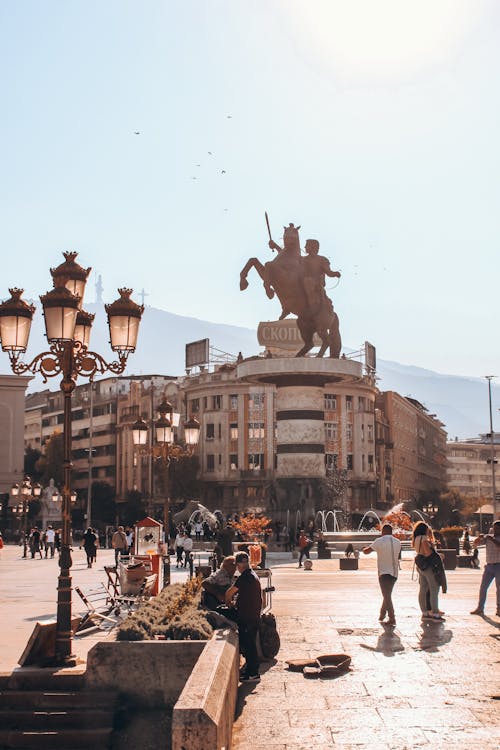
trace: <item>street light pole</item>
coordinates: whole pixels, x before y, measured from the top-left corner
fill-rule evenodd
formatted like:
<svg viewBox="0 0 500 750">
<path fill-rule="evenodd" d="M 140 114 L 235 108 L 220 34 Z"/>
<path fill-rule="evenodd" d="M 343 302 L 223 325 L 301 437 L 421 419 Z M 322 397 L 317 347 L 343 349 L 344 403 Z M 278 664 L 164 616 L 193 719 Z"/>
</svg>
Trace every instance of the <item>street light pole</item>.
<svg viewBox="0 0 500 750">
<path fill-rule="evenodd" d="M 492 477 L 492 504 L 494 516 L 495 518 L 498 514 L 498 509 L 497 505 L 500 505 L 500 503 L 497 503 L 496 492 L 495 469 L 495 447 L 493 427 L 492 408 L 491 380 L 497 376 L 491 375 L 484 376 L 488 381 L 489 409 L 490 431 L 491 457 L 490 456 Z"/>
<path fill-rule="evenodd" d="M 39 483 L 32 484 L 32 481 L 30 477 L 26 476 L 20 487 L 17 483 L 12 485 L 10 493 L 12 497 L 17 498 L 21 492 L 22 502 L 20 508 L 22 515 L 22 521 L 21 521 L 23 537 L 23 558 L 27 558 L 27 550 L 28 546 L 27 541 L 27 526 L 28 504 L 30 500 L 39 498 L 41 494 L 42 489 Z"/>
<path fill-rule="evenodd" d="M 76 495 L 71 491 L 72 449 L 72 396 L 78 376 L 87 377 L 91 383 L 96 374 L 103 374 L 108 371 L 118 375 L 124 371 L 129 354 L 135 350 L 139 325 L 144 308 L 130 300 L 131 289 L 119 288 L 120 298 L 105 307 L 107 311 L 111 349 L 118 354 L 118 361 L 107 363 L 102 356 L 88 349 L 93 316 L 81 308 L 86 282 L 91 269 L 85 269 L 75 262 L 78 253 L 64 253 L 65 262 L 51 271 L 54 288 L 40 297 L 45 320 L 46 336 L 51 349 L 38 355 L 28 364 L 20 359 L 26 351 L 35 307 L 21 299 L 23 289 L 10 288 L 11 298 L 0 305 L 0 337 L 3 351 L 8 352 L 12 371 L 19 376 L 28 372 L 41 374 L 45 383 L 51 377 L 62 375 L 60 387 L 64 397 L 63 432 L 63 455 L 64 485 L 62 495 L 62 528 L 59 567 L 55 650 L 52 662 L 57 665 L 76 664 L 72 651 L 71 608 L 71 501 Z"/>
<path fill-rule="evenodd" d="M 153 425 L 155 430 L 156 442 L 154 442 L 153 433 L 151 433 L 150 445 L 148 448 L 148 427 L 145 421 L 141 417 L 133 423 L 132 428 L 133 443 L 139 452 L 151 456 L 151 464 L 154 459 L 163 459 L 166 466 L 166 488 L 163 511 L 165 540 L 168 544 L 170 525 L 169 521 L 170 513 L 170 501 L 169 472 L 171 461 L 186 456 L 192 455 L 195 446 L 198 442 L 200 429 L 200 424 L 196 419 L 192 418 L 186 421 L 183 426 L 185 446 L 175 443 L 174 427 L 179 424 L 179 415 L 173 411 L 173 405 L 164 398 L 158 406 L 157 411 L 160 416 Z"/>
</svg>

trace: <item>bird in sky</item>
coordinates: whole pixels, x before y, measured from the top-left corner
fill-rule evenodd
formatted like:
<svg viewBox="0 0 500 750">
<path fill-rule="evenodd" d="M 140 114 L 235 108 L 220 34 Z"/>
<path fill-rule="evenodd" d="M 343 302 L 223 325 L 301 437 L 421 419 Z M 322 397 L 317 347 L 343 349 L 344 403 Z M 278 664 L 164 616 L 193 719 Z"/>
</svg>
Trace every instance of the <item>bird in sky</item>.
<svg viewBox="0 0 500 750">
<path fill-rule="evenodd" d="M 140 131 L 134 131 L 134 133 L 135 135 L 139 135 L 140 133 Z"/>
<path fill-rule="evenodd" d="M 210 155 L 212 155 L 214 154 L 210 151 L 206 152 Z"/>
<path fill-rule="evenodd" d="M 226 170 L 221 170 L 221 174 L 226 174 Z"/>
<path fill-rule="evenodd" d="M 232 116 L 231 115 L 227 115 L 227 119 L 232 119 Z"/>
<path fill-rule="evenodd" d="M 191 179 L 193 180 L 197 180 L 198 178 L 196 176 L 192 176 Z"/>
</svg>

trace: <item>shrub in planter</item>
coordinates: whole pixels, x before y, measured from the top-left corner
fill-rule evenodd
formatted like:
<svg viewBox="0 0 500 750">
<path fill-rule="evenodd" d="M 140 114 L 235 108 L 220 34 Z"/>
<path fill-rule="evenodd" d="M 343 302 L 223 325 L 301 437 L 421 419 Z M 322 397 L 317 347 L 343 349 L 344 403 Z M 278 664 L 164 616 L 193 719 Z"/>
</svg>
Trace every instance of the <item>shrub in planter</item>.
<svg viewBox="0 0 500 750">
<path fill-rule="evenodd" d="M 118 627 L 117 640 L 152 640 L 158 635 L 168 639 L 196 639 L 207 640 L 212 636 L 213 628 L 209 623 L 205 611 L 200 608 L 201 579 L 193 578 L 184 585 L 178 584 L 163 590 L 160 594 L 144 604 L 139 611 L 133 613 Z"/>
<path fill-rule="evenodd" d="M 463 531 L 463 527 L 457 526 L 451 526 L 449 527 L 445 527 L 440 529 L 440 534 L 444 537 L 445 543 L 446 548 L 450 549 L 454 549 L 459 554 L 459 540 L 462 535 Z"/>
</svg>

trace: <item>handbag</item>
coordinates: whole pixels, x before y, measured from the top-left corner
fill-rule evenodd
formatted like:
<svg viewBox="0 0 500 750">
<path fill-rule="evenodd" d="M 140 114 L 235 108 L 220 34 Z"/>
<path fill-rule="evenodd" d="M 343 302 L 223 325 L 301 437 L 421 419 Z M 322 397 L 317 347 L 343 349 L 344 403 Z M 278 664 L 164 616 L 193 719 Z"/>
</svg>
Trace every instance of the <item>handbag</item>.
<svg viewBox="0 0 500 750">
<path fill-rule="evenodd" d="M 431 561 L 432 555 L 426 557 L 422 554 L 415 555 L 415 564 L 417 568 L 421 571 L 425 570 L 431 565 Z"/>
</svg>

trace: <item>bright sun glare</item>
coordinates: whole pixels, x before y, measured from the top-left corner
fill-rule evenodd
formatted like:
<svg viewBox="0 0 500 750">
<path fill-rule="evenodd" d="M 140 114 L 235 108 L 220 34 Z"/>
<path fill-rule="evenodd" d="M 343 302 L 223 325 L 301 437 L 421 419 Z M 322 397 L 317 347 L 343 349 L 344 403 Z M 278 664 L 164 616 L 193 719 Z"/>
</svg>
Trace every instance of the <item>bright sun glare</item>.
<svg viewBox="0 0 500 750">
<path fill-rule="evenodd" d="M 489 0 L 309 0 L 279 0 L 282 11 L 294 27 L 302 42 L 319 63 L 343 83 L 385 83 L 406 79 L 448 61 L 456 53 L 467 34 L 471 31 L 490 4 Z"/>
</svg>

